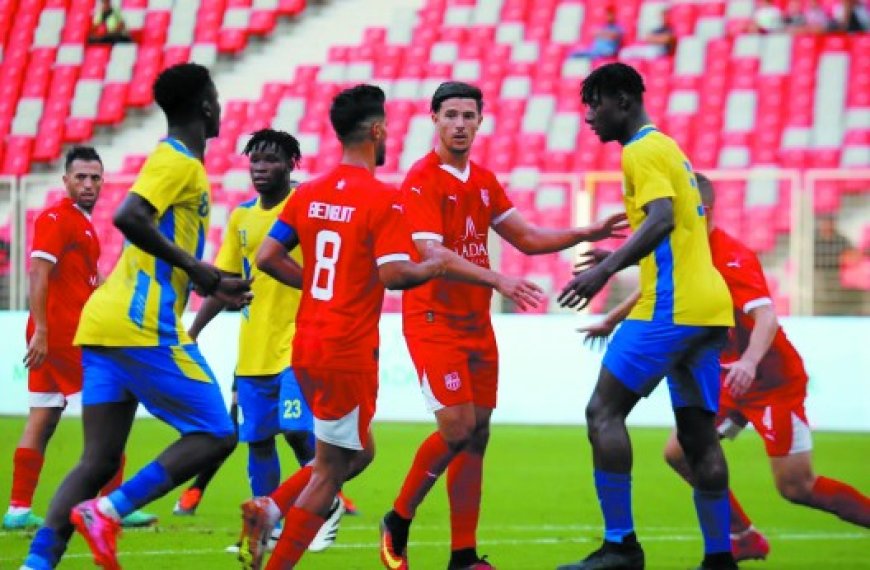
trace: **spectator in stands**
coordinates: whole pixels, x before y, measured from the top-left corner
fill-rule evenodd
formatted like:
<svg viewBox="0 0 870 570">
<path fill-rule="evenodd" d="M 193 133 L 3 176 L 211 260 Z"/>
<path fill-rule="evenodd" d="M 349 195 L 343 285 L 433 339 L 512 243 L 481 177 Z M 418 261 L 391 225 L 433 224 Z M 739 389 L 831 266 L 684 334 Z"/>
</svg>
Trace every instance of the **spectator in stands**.
<svg viewBox="0 0 870 570">
<path fill-rule="evenodd" d="M 88 40 L 92 44 L 110 44 L 126 42 L 131 42 L 132 40 L 127 31 L 120 9 L 116 8 L 112 5 L 112 0 L 101 0 L 99 7 L 95 13 L 92 26 Z"/>
<path fill-rule="evenodd" d="M 620 59 L 653 59 L 673 54 L 676 46 L 676 36 L 673 28 L 670 22 L 670 10 L 666 7 L 661 14 L 661 22 L 659 26 L 652 30 L 650 34 L 637 43 L 626 47 L 621 50 L 619 54 Z"/>
<path fill-rule="evenodd" d="M 754 13 L 753 18 L 748 27 L 748 31 L 752 33 L 770 33 L 780 31 L 784 29 L 784 21 L 783 14 L 780 8 L 775 4 L 774 0 L 763 0 L 762 4 Z"/>
<path fill-rule="evenodd" d="M 829 214 L 820 217 L 817 222 L 814 243 L 814 315 L 852 315 L 857 308 L 854 291 L 844 288 L 841 282 L 841 269 L 844 264 L 854 263 L 860 254 L 849 241 L 837 228 L 835 215 Z"/>
<path fill-rule="evenodd" d="M 799 0 L 792 0 L 789 4 L 789 8 L 784 18 L 785 23 L 790 32 L 797 33 L 809 33 L 818 34 L 827 32 L 832 28 L 833 24 L 831 18 L 825 9 L 817 0 L 811 0 L 805 13 L 802 9 L 802 2 Z"/>
<path fill-rule="evenodd" d="M 611 57 L 615 57 L 621 48 L 624 32 L 623 28 L 617 23 L 615 12 L 611 7 L 607 11 L 607 19 L 605 24 L 595 32 L 595 37 L 590 45 L 584 48 L 573 51 L 569 56 L 573 58 L 584 58 L 595 59 Z"/>
<path fill-rule="evenodd" d="M 856 32 L 860 33 L 870 30 L 870 10 L 867 6 L 865 1 L 859 0 L 845 0 L 835 7 L 834 14 L 837 27 L 840 30 L 852 33 Z"/>
</svg>

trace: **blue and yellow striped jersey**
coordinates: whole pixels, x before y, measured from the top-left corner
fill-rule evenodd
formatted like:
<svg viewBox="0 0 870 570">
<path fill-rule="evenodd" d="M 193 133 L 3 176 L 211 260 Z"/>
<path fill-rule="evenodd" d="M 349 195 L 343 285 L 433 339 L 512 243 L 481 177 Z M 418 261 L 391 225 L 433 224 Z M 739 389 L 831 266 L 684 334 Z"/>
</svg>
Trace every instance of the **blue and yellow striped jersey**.
<svg viewBox="0 0 870 570">
<path fill-rule="evenodd" d="M 191 343 L 180 317 L 187 303 L 191 285 L 187 273 L 127 242 L 117 264 L 103 285 L 98 288 L 84 307 L 75 340 L 76 345 L 111 346 L 171 346 Z M 156 224 L 161 234 L 177 246 L 200 259 L 203 253 L 210 212 L 210 188 L 204 165 L 179 140 L 163 139 L 146 161 L 130 191 L 147 200 L 156 210 Z"/>
<path fill-rule="evenodd" d="M 272 227 L 290 195 L 282 202 L 268 210 L 263 208 L 259 197 L 239 205 L 231 214 L 215 264 L 219 269 L 253 279 L 251 290 L 253 294 L 253 302 L 242 310 L 239 337 L 239 352 L 236 375 L 253 376 L 278 374 L 291 365 L 292 343 L 295 332 L 295 322 L 301 296 L 301 290 L 285 286 L 256 267 L 255 258 L 261 243 Z M 295 247 L 289 255 L 301 265 L 302 261 L 301 248 Z"/>
<path fill-rule="evenodd" d="M 731 299 L 725 282 L 713 265 L 707 234 L 706 221 L 696 180 L 690 163 L 676 143 L 651 125 L 645 125 L 625 146 L 622 153 L 622 165 L 624 176 L 624 202 L 631 227 L 635 230 L 646 218 L 643 207 L 654 199 L 669 198 L 673 200 L 675 228 L 651 253 L 640 261 L 641 298 L 627 318 L 638 320 L 667 322 L 684 325 L 709 326 L 733 326 L 733 315 Z"/>
</svg>

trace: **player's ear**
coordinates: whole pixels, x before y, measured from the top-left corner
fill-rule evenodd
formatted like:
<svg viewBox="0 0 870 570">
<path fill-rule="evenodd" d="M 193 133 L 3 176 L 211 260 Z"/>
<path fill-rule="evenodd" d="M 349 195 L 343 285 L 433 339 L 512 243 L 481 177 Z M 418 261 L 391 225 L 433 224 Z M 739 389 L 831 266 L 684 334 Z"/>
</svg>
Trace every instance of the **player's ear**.
<svg viewBox="0 0 870 570">
<path fill-rule="evenodd" d="M 619 91 L 617 94 L 617 103 L 620 109 L 624 111 L 629 109 L 631 105 L 631 98 L 623 91 Z"/>
</svg>

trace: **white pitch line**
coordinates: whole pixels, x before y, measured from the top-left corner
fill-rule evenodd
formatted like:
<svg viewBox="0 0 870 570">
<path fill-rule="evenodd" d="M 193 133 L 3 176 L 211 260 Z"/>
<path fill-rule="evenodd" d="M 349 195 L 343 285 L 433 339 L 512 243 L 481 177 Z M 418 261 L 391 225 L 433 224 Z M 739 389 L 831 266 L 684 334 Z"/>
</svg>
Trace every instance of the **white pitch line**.
<svg viewBox="0 0 870 570">
<path fill-rule="evenodd" d="M 544 537 L 531 539 L 505 539 L 479 540 L 480 546 L 519 545 L 548 545 L 564 543 L 596 543 L 600 540 L 596 538 L 579 537 L 563 538 Z M 868 533 L 783 533 L 776 536 L 777 540 L 788 541 L 838 540 L 842 541 L 863 540 L 868 538 Z M 224 548 L 217 549 L 203 549 L 124 551 L 120 553 L 122 558 L 152 557 L 172 555 L 189 556 L 224 553 Z M 697 541 L 701 539 L 697 534 L 686 535 L 644 536 L 644 542 L 678 542 Z M 330 548 L 345 550 L 368 549 L 375 550 L 379 547 L 377 541 L 367 542 L 345 543 L 337 542 Z M 416 548 L 444 547 L 449 541 L 410 541 L 409 546 Z M 90 553 L 67 554 L 64 558 L 70 559 L 87 558 L 91 557 Z M 24 558 L 20 557 L 0 557 L 0 561 L 17 561 Z"/>
</svg>

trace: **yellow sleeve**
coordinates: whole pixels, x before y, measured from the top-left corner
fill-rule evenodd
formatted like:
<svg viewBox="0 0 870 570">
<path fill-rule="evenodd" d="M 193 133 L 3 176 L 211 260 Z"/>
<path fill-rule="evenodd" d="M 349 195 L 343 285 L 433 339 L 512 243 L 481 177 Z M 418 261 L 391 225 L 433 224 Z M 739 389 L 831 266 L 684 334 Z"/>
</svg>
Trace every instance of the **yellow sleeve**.
<svg viewBox="0 0 870 570">
<path fill-rule="evenodd" d="M 228 273 L 243 274 L 243 267 L 240 238 L 239 240 L 238 221 L 240 213 L 239 209 L 235 209 L 232 213 L 225 229 L 221 246 L 219 250 L 214 263 L 217 268 Z"/>
<path fill-rule="evenodd" d="M 676 197 L 676 193 L 668 174 L 666 162 L 641 147 L 633 150 L 629 154 L 625 173 L 635 191 L 635 206 L 639 209 L 655 199 Z"/>
<path fill-rule="evenodd" d="M 130 191 L 139 195 L 150 203 L 157 211 L 158 217 L 162 216 L 168 208 L 181 201 L 183 193 L 190 188 L 195 169 L 186 160 L 169 158 L 165 153 L 156 152 L 151 155 L 143 166 Z"/>
</svg>

